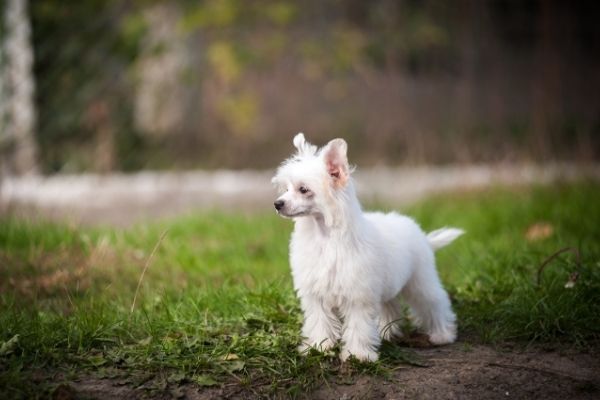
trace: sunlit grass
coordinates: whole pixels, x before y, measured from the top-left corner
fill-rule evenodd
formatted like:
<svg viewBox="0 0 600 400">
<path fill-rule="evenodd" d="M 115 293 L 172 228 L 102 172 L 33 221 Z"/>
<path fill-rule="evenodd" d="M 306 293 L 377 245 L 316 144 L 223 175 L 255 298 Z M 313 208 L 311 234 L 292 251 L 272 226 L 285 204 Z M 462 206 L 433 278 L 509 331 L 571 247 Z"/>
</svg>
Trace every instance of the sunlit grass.
<svg viewBox="0 0 600 400">
<path fill-rule="evenodd" d="M 12 219 L 0 220 L 0 345 L 0 391 L 15 397 L 48 393 L 49 387 L 30 384 L 30 372 L 37 370 L 85 368 L 101 376 L 126 378 L 133 384 L 151 378 L 146 390 L 159 390 L 172 383 L 190 382 L 207 387 L 232 380 L 251 389 L 295 395 L 326 379 L 338 376 L 340 367 L 335 354 L 313 354 L 300 358 L 296 353 L 301 316 L 292 288 L 287 262 L 287 245 L 292 222 L 270 215 L 241 215 L 202 213 L 122 230 L 103 228 L 75 228 L 64 225 Z M 554 345 L 593 346 L 600 337 L 600 187 L 592 184 L 577 184 L 437 196 L 418 205 L 400 210 L 415 217 L 427 231 L 447 225 L 464 228 L 468 234 L 438 253 L 438 268 L 454 302 L 459 317 L 460 337 L 475 341 L 498 342 L 542 342 Z M 419 362 L 414 353 L 402 345 L 386 345 L 381 362 L 371 366 L 355 365 L 353 370 L 384 374 L 400 362 Z M 563 247 L 574 247 L 581 253 L 581 265 L 567 252 L 546 266 L 537 285 L 538 266 L 552 254 Z M 140 274 L 147 261 L 149 266 L 142 282 L 134 312 L 130 311 Z M 564 288 L 572 271 L 580 274 L 573 288 Z M 151 261 L 147 259 L 164 231 L 166 235 Z M 545 227 L 536 235 L 530 233 L 533 225 Z"/>
</svg>

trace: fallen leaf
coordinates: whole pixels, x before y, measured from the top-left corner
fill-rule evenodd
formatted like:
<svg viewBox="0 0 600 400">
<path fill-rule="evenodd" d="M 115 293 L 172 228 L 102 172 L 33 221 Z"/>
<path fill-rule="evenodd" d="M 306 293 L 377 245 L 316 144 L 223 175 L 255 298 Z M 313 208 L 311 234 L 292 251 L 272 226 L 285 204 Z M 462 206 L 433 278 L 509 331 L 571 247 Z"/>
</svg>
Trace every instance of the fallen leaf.
<svg viewBox="0 0 600 400">
<path fill-rule="evenodd" d="M 107 361 L 102 355 L 92 355 L 94 356 L 87 357 L 87 360 L 92 366 L 97 367 L 104 365 Z"/>
<path fill-rule="evenodd" d="M 218 385 L 218 382 L 213 378 L 209 375 L 199 375 L 195 377 L 194 376 L 194 381 L 198 384 L 202 386 L 213 386 Z"/>
<path fill-rule="evenodd" d="M 567 282 L 564 287 L 568 289 L 570 289 L 574 287 L 576 282 L 579 277 L 579 273 L 578 272 L 574 272 L 572 273 L 571 273 Z"/>
<path fill-rule="evenodd" d="M 0 356 L 5 356 L 11 354 L 17 346 L 19 341 L 19 335 L 17 334 L 7 341 L 2 343 L 0 347 Z"/>
<path fill-rule="evenodd" d="M 145 346 L 149 345 L 150 344 L 152 340 L 152 336 L 148 336 L 150 337 L 147 337 L 138 341 L 138 344 Z"/>
<path fill-rule="evenodd" d="M 182 372 L 177 372 L 170 374 L 167 379 L 168 382 L 171 383 L 179 383 L 185 380 L 186 378 L 185 374 Z"/>
<path fill-rule="evenodd" d="M 237 372 L 242 370 L 245 366 L 245 362 L 240 360 L 234 360 L 223 365 L 223 366 L 227 371 L 232 372 Z"/>
<path fill-rule="evenodd" d="M 546 222 L 538 222 L 528 227 L 525 236 L 528 241 L 535 241 L 545 239 L 551 236 L 554 232 L 554 227 L 550 223 Z"/>
<path fill-rule="evenodd" d="M 177 387 L 170 390 L 170 393 L 172 397 L 178 399 L 185 398 L 185 391 L 183 387 Z"/>
</svg>

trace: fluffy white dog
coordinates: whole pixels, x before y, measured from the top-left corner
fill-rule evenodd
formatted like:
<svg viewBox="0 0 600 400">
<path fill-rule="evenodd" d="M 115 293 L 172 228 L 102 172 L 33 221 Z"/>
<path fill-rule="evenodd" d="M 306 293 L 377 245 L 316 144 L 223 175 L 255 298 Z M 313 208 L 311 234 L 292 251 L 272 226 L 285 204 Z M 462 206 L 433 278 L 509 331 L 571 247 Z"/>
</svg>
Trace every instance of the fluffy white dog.
<svg viewBox="0 0 600 400">
<path fill-rule="evenodd" d="M 426 235 L 412 219 L 395 213 L 364 213 L 357 198 L 347 158 L 347 143 L 342 139 L 334 139 L 321 149 L 307 142 L 301 132 L 292 141 L 298 152 L 283 162 L 272 181 L 280 189 L 281 195 L 273 204 L 281 216 L 295 219 L 295 225 L 290 244 L 290 257 L 294 286 L 300 299 L 304 317 L 302 332 L 304 340 L 298 351 L 306 351 L 310 346 L 325 351 L 342 339 L 341 359 L 345 361 L 351 354 L 362 361 L 374 361 L 378 359 L 377 351 L 382 338 L 389 339 L 402 333 L 396 324 L 403 314 L 399 294 L 410 307 L 414 323 L 429 335 L 430 342 L 434 344 L 452 343 L 456 337 L 455 317 L 447 294 L 441 284 L 435 267 L 434 250 L 445 246 L 464 232 L 458 229 L 448 228 L 437 230 Z"/>
</svg>

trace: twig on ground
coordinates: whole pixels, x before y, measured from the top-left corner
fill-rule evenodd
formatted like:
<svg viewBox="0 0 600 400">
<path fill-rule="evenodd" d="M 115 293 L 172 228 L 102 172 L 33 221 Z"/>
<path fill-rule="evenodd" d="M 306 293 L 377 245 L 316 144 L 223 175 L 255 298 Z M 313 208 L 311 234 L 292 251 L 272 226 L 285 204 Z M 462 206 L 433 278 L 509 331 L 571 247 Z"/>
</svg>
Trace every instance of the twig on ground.
<svg viewBox="0 0 600 400">
<path fill-rule="evenodd" d="M 539 286 L 541 283 L 541 276 L 544 269 L 549 263 L 561 254 L 567 252 L 567 251 L 571 252 L 575 255 L 577 267 L 579 268 L 581 261 L 579 250 L 573 247 L 567 247 L 559 250 L 554 253 L 545 259 L 542 263 L 538 269 L 537 276 L 537 285 Z"/>
<path fill-rule="evenodd" d="M 154 255 L 167 233 L 169 230 L 164 230 L 154 247 L 147 260 L 140 276 L 138 283 L 133 300 L 130 311 L 130 313 L 133 313 L 135 307 L 136 301 L 142 281 L 146 271 L 147 270 Z"/>
</svg>

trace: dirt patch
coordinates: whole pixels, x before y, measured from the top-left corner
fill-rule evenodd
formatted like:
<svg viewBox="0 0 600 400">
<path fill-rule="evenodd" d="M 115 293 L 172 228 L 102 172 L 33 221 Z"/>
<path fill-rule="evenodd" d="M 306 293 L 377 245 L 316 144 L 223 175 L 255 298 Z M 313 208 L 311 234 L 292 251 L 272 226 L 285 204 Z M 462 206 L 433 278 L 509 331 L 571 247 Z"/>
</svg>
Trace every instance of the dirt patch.
<svg viewBox="0 0 600 400">
<path fill-rule="evenodd" d="M 574 350 L 514 349 L 495 349 L 488 346 L 457 343 L 446 347 L 415 349 L 415 354 L 425 363 L 420 367 L 401 364 L 387 377 L 355 373 L 347 375 L 342 370 L 328 381 L 309 393 L 300 394 L 300 398 L 326 399 L 488 399 L 600 399 L 600 352 L 586 353 Z M 190 383 L 161 383 L 156 379 L 141 383 L 126 379 L 111 377 L 101 378 L 91 375 L 84 375 L 57 386 L 53 398 L 70 399 L 167 399 L 171 398 L 192 399 L 223 399 L 288 398 L 287 392 L 272 393 L 269 389 L 270 382 L 255 381 L 243 386 L 235 382 L 216 387 L 204 387 Z"/>
<path fill-rule="evenodd" d="M 600 363 L 597 356 L 576 352 L 495 350 L 486 346 L 469 346 L 460 343 L 453 345 L 439 348 L 421 349 L 416 351 L 427 363 L 426 367 L 400 366 L 389 380 L 363 376 L 351 385 L 334 384 L 318 389 L 311 397 L 315 399 L 363 399 L 373 398 L 388 399 L 407 398 L 430 399 L 568 399 L 597 399 L 600 394 Z"/>
</svg>

